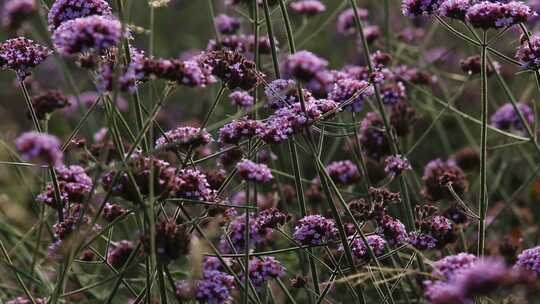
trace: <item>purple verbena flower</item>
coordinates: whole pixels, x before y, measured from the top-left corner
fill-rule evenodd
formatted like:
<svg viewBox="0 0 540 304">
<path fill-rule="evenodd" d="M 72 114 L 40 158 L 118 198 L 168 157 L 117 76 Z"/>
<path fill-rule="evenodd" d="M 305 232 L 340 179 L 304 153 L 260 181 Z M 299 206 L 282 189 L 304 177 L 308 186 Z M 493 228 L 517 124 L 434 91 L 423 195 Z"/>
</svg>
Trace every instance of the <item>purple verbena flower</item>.
<svg viewBox="0 0 540 304">
<path fill-rule="evenodd" d="M 275 208 L 269 208 L 271 209 L 266 209 L 260 212 L 259 213 L 256 219 L 256 224 L 259 229 L 272 228 L 272 229 L 276 228 L 278 224 L 281 225 L 285 224 L 287 219 L 287 215 L 279 210 Z"/>
<path fill-rule="evenodd" d="M 363 239 L 359 237 L 355 237 L 352 241 L 350 245 L 351 252 L 353 253 L 354 257 L 360 260 L 365 261 L 369 261 L 371 257 L 365 243 Z M 385 251 L 386 242 L 381 236 L 377 235 L 366 235 L 366 240 L 374 255 L 377 256 L 381 255 Z M 344 250 L 342 244 L 339 249 L 340 251 Z"/>
<path fill-rule="evenodd" d="M 270 107 L 274 109 L 278 109 L 290 104 L 297 102 L 298 93 L 296 83 L 293 79 L 278 79 L 271 82 L 265 89 L 265 94 L 267 98 L 267 102 Z"/>
<path fill-rule="evenodd" d="M 495 127 L 500 129 L 505 130 L 515 129 L 523 132 L 525 131 L 525 127 L 522 123 L 517 112 L 515 110 L 514 106 L 510 103 L 506 103 L 497 110 L 491 117 L 491 124 Z M 534 115 L 533 111 L 530 106 L 524 103 L 518 103 L 517 106 L 519 110 L 523 116 L 528 125 L 532 125 L 534 122 Z"/>
<path fill-rule="evenodd" d="M 219 131 L 219 137 L 218 142 L 226 144 L 238 144 L 241 140 L 250 138 L 256 135 L 260 127 L 261 129 L 262 123 L 255 120 L 248 119 L 245 117 L 239 120 L 235 120 L 223 126 Z"/>
<path fill-rule="evenodd" d="M 117 45 L 123 36 L 121 22 L 111 17 L 107 17 L 94 15 L 86 17 L 79 18 L 62 23 L 54 33 L 52 37 L 53 43 L 58 52 L 64 56 L 74 55 L 80 53 L 91 52 L 101 55 L 107 50 Z"/>
<path fill-rule="evenodd" d="M 383 130 L 384 124 L 379 114 L 375 112 L 369 112 L 362 121 L 360 127 L 360 132 L 359 137 L 360 143 L 366 154 L 373 159 L 377 160 L 386 155 L 390 154 L 390 147 L 387 139 L 385 134 Z"/>
<path fill-rule="evenodd" d="M 516 53 L 515 58 L 520 61 L 523 68 L 536 71 L 536 70 L 540 69 L 540 34 L 535 34 L 530 37 L 529 40 L 523 42 L 518 49 Z"/>
<path fill-rule="evenodd" d="M 156 141 L 155 145 L 156 149 L 164 148 L 168 147 L 175 148 L 183 150 L 192 149 L 211 143 L 213 140 L 212 136 L 205 130 L 202 130 L 199 128 L 187 126 L 185 127 L 179 127 L 175 129 L 165 132 L 164 136 L 159 137 Z"/>
<path fill-rule="evenodd" d="M 368 82 L 360 80 L 352 79 L 347 78 L 347 79 L 338 80 L 335 84 L 331 92 L 329 93 L 328 98 L 337 102 L 341 104 L 346 104 L 345 109 L 352 112 L 360 112 L 363 107 L 363 102 L 366 98 L 373 94 L 374 90 Z"/>
<path fill-rule="evenodd" d="M 207 271 L 203 272 L 203 279 L 197 283 L 196 299 L 204 302 L 216 304 L 224 304 L 228 302 L 230 298 L 230 293 L 234 286 L 234 277 L 225 273 L 218 271 Z"/>
<path fill-rule="evenodd" d="M 228 235 L 222 235 L 219 244 L 220 251 L 228 253 L 231 252 L 244 252 L 246 244 L 245 238 L 246 230 L 246 215 L 239 215 L 230 223 Z M 249 243 L 249 248 L 262 244 L 271 237 L 272 229 L 259 227 L 255 215 L 250 217 L 249 222 L 250 227 L 249 230 L 250 234 Z"/>
<path fill-rule="evenodd" d="M 231 99 L 231 104 L 237 106 L 241 108 L 248 108 L 254 105 L 254 99 L 252 95 L 248 92 L 244 91 L 234 91 L 229 95 L 230 101 Z"/>
<path fill-rule="evenodd" d="M 418 17 L 420 16 L 431 15 L 436 12 L 440 5 L 443 0 L 402 0 L 401 8 L 403 15 L 412 18 Z"/>
<path fill-rule="evenodd" d="M 403 156 L 398 154 L 399 155 L 394 155 L 388 156 L 385 160 L 385 169 L 384 169 L 387 174 L 392 177 L 392 178 L 400 175 L 403 171 L 412 170 L 412 167 L 410 163 L 407 158 Z"/>
<path fill-rule="evenodd" d="M 504 3 L 498 2 L 482 1 L 471 6 L 467 11 L 466 20 L 475 27 L 486 30 L 490 28 L 504 28 L 518 23 L 525 22 L 531 17 L 536 14 L 525 4 L 521 2 L 515 1 Z"/>
<path fill-rule="evenodd" d="M 237 164 L 238 173 L 244 180 L 249 181 L 255 182 L 264 183 L 270 182 L 273 178 L 272 174 L 269 168 L 264 164 L 258 164 L 246 159 L 244 159 Z"/>
<path fill-rule="evenodd" d="M 127 240 L 121 240 L 123 241 L 116 242 L 113 249 L 110 249 L 107 258 L 107 262 L 115 268 L 120 270 L 124 264 L 125 264 L 132 253 L 134 249 L 134 246 L 132 242 Z"/>
<path fill-rule="evenodd" d="M 470 0 L 445 0 L 440 6 L 438 10 L 439 15 L 444 17 L 456 19 L 464 21 L 467 11 L 471 5 Z"/>
<path fill-rule="evenodd" d="M 282 68 L 285 75 L 289 77 L 294 77 L 304 81 L 308 81 L 318 72 L 324 69 L 328 65 L 327 61 L 308 51 L 300 51 L 288 56 L 283 60 L 282 64 Z"/>
<path fill-rule="evenodd" d="M 249 263 L 249 276 L 251 281 L 256 288 L 261 288 L 265 283 L 274 278 L 278 278 L 283 276 L 285 272 L 285 269 L 280 262 L 271 256 L 264 256 L 266 257 L 252 259 Z"/>
<path fill-rule="evenodd" d="M 468 182 L 464 172 L 453 160 L 443 161 L 440 159 L 436 159 L 429 162 L 424 169 L 422 180 L 424 181 L 425 187 L 423 191 L 424 196 L 433 201 L 444 199 L 454 199 L 448 188 L 447 184 L 451 184 L 454 191 L 459 195 L 464 194 L 468 189 Z M 446 184 L 440 183 L 444 180 L 446 180 Z"/>
<path fill-rule="evenodd" d="M 228 35 L 236 33 L 240 27 L 240 21 L 238 18 L 229 16 L 224 14 L 223 14 L 216 16 L 214 20 L 215 25 L 218 31 L 222 34 Z"/>
<path fill-rule="evenodd" d="M 290 6 L 291 10 L 296 13 L 302 15 L 311 16 L 316 15 L 322 13 L 326 11 L 326 6 L 318 0 L 299 0 L 301 1 L 296 1 L 291 3 Z"/>
<path fill-rule="evenodd" d="M 326 170 L 333 181 L 339 184 L 345 185 L 349 185 L 353 184 L 358 181 L 359 181 L 360 177 L 360 173 L 357 166 L 353 162 L 349 160 L 344 160 L 342 161 L 336 161 L 329 164 L 326 168 Z"/>
<path fill-rule="evenodd" d="M 350 35 L 355 33 L 356 31 L 355 14 L 352 8 L 344 11 L 338 16 L 337 25 L 337 29 L 338 33 L 345 35 Z M 365 9 L 358 9 L 357 12 L 359 18 L 364 19 L 368 18 L 369 12 Z"/>
<path fill-rule="evenodd" d="M 48 48 L 23 37 L 19 37 L 17 38 L 9 39 L 0 44 L 0 69 L 10 69 L 15 71 L 19 80 L 24 80 L 24 78 L 30 74 L 28 70 L 37 66 L 43 62 L 52 53 Z"/>
<path fill-rule="evenodd" d="M 49 10 L 48 16 L 49 30 L 53 33 L 61 24 L 74 19 L 95 15 L 104 16 L 108 16 L 112 15 L 111 8 L 106 0 L 56 0 Z"/>
<path fill-rule="evenodd" d="M 320 215 L 310 215 L 304 217 L 299 220 L 297 224 L 294 228 L 293 238 L 297 241 L 303 245 L 321 245 L 327 242 L 332 240 L 336 237 L 338 230 L 337 230 L 335 222 Z"/>
<path fill-rule="evenodd" d="M 35 0 L 7 0 L 4 4 L 0 14 L 2 26 L 10 30 L 17 30 L 23 23 L 25 21 L 32 17 L 37 11 L 37 8 Z"/>
<path fill-rule="evenodd" d="M 531 248 L 525 250 L 518 255 L 517 260 L 514 267 L 524 270 L 529 271 L 535 275 L 536 277 L 540 277 L 540 245 L 535 247 Z"/>
<path fill-rule="evenodd" d="M 63 153 L 60 148 L 60 142 L 57 137 L 49 134 L 34 132 L 27 132 L 24 133 L 16 139 L 15 144 L 17 149 L 21 154 L 21 158 L 26 161 L 31 161 L 40 164 L 44 164 L 56 166 L 60 166 L 63 161 Z"/>
<path fill-rule="evenodd" d="M 408 234 L 406 230 L 405 225 L 400 221 L 385 214 L 382 218 L 377 221 L 377 227 L 376 232 L 381 236 L 387 241 L 389 245 L 396 245 L 404 243 L 408 241 Z"/>
</svg>

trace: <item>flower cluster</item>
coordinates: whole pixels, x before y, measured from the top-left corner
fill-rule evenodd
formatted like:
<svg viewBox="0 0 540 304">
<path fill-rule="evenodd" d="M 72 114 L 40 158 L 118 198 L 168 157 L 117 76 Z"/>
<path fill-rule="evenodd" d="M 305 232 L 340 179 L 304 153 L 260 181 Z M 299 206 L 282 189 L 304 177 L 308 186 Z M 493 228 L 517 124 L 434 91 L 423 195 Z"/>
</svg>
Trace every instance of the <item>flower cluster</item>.
<svg viewBox="0 0 540 304">
<path fill-rule="evenodd" d="M 234 287 L 234 277 L 223 272 L 217 271 L 207 271 L 203 272 L 203 279 L 197 283 L 196 295 L 196 299 L 203 302 L 220 304 L 224 304 L 228 302 L 230 298 L 231 291 Z"/>
<path fill-rule="evenodd" d="M 449 219 L 441 215 L 436 215 L 437 208 L 427 205 L 425 206 L 417 206 L 417 216 L 416 225 L 419 230 L 414 232 L 409 235 L 409 242 L 419 250 L 429 250 L 437 248 L 439 249 L 443 248 L 447 245 L 453 243 L 457 237 L 454 231 L 454 226 Z"/>
<path fill-rule="evenodd" d="M 0 69 L 10 69 L 16 72 L 19 79 L 22 80 L 30 74 L 28 70 L 37 66 L 47 59 L 52 52 L 46 47 L 23 37 L 16 38 L 7 40 L 0 44 Z"/>
<path fill-rule="evenodd" d="M 245 118 L 240 119 L 232 121 L 232 122 L 223 126 L 219 131 L 219 137 L 218 142 L 226 144 L 238 144 L 241 140 L 250 138 L 256 135 L 258 131 L 261 127 L 262 123 L 258 121 Z"/>
<path fill-rule="evenodd" d="M 26 132 L 17 138 L 15 144 L 17 149 L 21 154 L 21 158 L 26 161 L 35 162 L 39 164 L 46 164 L 56 166 L 63 164 L 63 153 L 60 148 L 60 142 L 57 137 L 49 134 L 34 132 Z"/>
<path fill-rule="evenodd" d="M 282 69 L 285 75 L 289 77 L 293 77 L 301 80 L 308 81 L 315 76 L 316 73 L 325 69 L 328 64 L 327 61 L 308 51 L 300 51 L 288 56 L 283 60 L 282 65 Z"/>
<path fill-rule="evenodd" d="M 59 91 L 47 91 L 32 97 L 32 101 L 33 107 L 35 111 L 36 116 L 40 119 L 44 119 L 49 114 L 57 110 L 62 109 L 69 106 L 69 101 L 67 97 L 63 93 Z"/>
<path fill-rule="evenodd" d="M 272 174 L 270 170 L 267 165 L 263 164 L 258 164 L 246 159 L 245 159 L 237 163 L 238 174 L 245 180 L 249 181 L 261 183 L 265 183 L 270 182 L 273 178 Z"/>
<path fill-rule="evenodd" d="M 311 16 L 316 15 L 322 13 L 326 11 L 326 6 L 318 0 L 301 0 L 293 2 L 290 5 L 291 10 L 296 13 L 302 15 Z"/>
<path fill-rule="evenodd" d="M 229 225 L 229 232 L 227 235 L 223 235 L 220 239 L 219 247 L 222 252 L 241 252 L 245 249 L 246 243 L 245 237 L 246 233 L 246 215 L 238 215 Z M 271 237 L 272 229 L 268 228 L 264 228 L 259 226 L 255 216 L 251 216 L 249 220 L 249 231 L 250 235 L 249 242 L 249 247 L 257 246 L 262 244 Z"/>
<path fill-rule="evenodd" d="M 448 187 L 450 184 L 457 195 L 461 195 L 468 191 L 468 183 L 465 174 L 462 170 L 454 161 L 450 160 L 444 161 L 440 159 L 436 159 L 431 161 L 425 166 L 422 178 L 424 182 L 425 187 L 423 191 L 424 196 L 432 201 L 436 201 L 444 199 L 452 199 L 453 197 Z"/>
<path fill-rule="evenodd" d="M 109 16 L 113 14 L 107 0 L 56 0 L 49 10 L 48 17 L 49 30 L 53 32 L 62 24 L 68 21 L 83 17 L 86 17 L 94 15 L 101 16 Z"/>
<path fill-rule="evenodd" d="M 540 67 L 540 35 L 537 34 L 532 36 L 527 40 L 522 43 L 518 49 L 515 56 L 518 61 L 520 61 L 523 68 L 532 70 L 537 71 Z"/>
<path fill-rule="evenodd" d="M 356 165 L 352 161 L 348 160 L 338 161 L 330 163 L 326 168 L 326 170 L 333 181 L 339 184 L 346 185 L 350 185 L 356 183 L 360 178 L 360 173 Z"/>
<path fill-rule="evenodd" d="M 70 20 L 62 23 L 55 31 L 52 37 L 53 42 L 55 47 L 60 54 L 64 56 L 68 56 L 87 52 L 91 52 L 100 55 L 104 54 L 106 50 L 110 49 L 118 44 L 123 35 L 121 22 L 117 20 L 109 17 L 95 15 L 91 16 Z"/>
<path fill-rule="evenodd" d="M 325 243 L 334 239 L 337 234 L 337 229 L 334 221 L 326 218 L 320 215 L 310 215 L 304 217 L 299 220 L 297 224 L 294 228 L 293 238 L 297 241 L 303 245 L 321 245 Z"/>
<path fill-rule="evenodd" d="M 278 278 L 283 276 L 285 272 L 285 269 L 280 262 L 273 257 L 269 256 L 260 258 L 256 258 L 250 261 L 248 268 L 249 273 L 249 277 L 254 286 L 259 288 L 268 281 L 273 278 Z"/>
<path fill-rule="evenodd" d="M 22 23 L 30 18 L 37 12 L 37 8 L 35 0 L 9 0 L 4 3 L 0 17 L 2 26 L 6 28 L 11 30 L 15 30 L 19 28 L 22 24 Z"/>
<path fill-rule="evenodd" d="M 166 148 L 183 150 L 194 149 L 198 147 L 203 146 L 212 142 L 213 140 L 210 134 L 206 130 L 202 130 L 194 127 L 187 126 L 185 127 L 179 127 L 175 129 L 165 132 L 163 136 L 159 137 L 156 141 L 155 146 L 156 149 L 161 149 Z"/>
<path fill-rule="evenodd" d="M 191 237 L 188 231 L 184 225 L 179 225 L 173 222 L 165 221 L 161 221 L 155 225 L 155 251 L 163 264 L 179 258 L 188 254 L 190 249 L 190 239 Z M 141 236 L 141 240 L 147 253 L 150 254 L 151 250 L 151 240 L 145 235 Z"/>
<path fill-rule="evenodd" d="M 371 257 L 368 247 L 366 246 L 366 242 L 371 249 L 372 253 L 376 256 L 380 255 L 385 251 L 386 242 L 383 238 L 378 235 L 370 235 L 365 238 L 365 241 L 359 237 L 354 238 L 350 243 L 350 248 L 355 258 L 365 262 L 369 261 Z M 342 246 L 339 248 L 342 252 L 344 250 Z"/>
<path fill-rule="evenodd" d="M 374 93 L 373 88 L 368 82 L 354 79 L 346 78 L 347 79 L 338 80 L 329 94 L 328 98 L 337 102 L 341 104 L 346 104 L 345 109 L 352 112 L 359 112 L 362 110 L 363 102 L 365 98 L 370 96 Z"/>
<path fill-rule="evenodd" d="M 502 28 L 511 26 L 518 23 L 527 22 L 527 20 L 535 14 L 530 7 L 523 3 L 518 1 L 502 2 L 481 1 L 471 6 L 467 11 L 465 19 L 475 27 L 486 30 L 490 28 Z"/>
<path fill-rule="evenodd" d="M 521 120 L 520 117 L 512 103 L 506 103 L 497 110 L 491 117 L 491 124 L 495 127 L 504 130 L 508 130 L 513 129 L 518 130 L 524 132 L 526 129 Z M 524 103 L 518 103 L 517 108 L 520 112 L 526 122 L 530 127 L 534 122 L 534 115 L 533 111 L 530 106 Z"/>
<path fill-rule="evenodd" d="M 398 176 L 403 172 L 405 171 L 412 170 L 412 167 L 410 163 L 407 158 L 403 156 L 398 154 L 399 155 L 394 155 L 388 156 L 385 160 L 385 171 L 391 178 Z"/>
<path fill-rule="evenodd" d="M 47 183 L 45 190 L 36 197 L 37 201 L 48 205 L 54 208 L 60 208 L 68 203 L 84 203 L 86 198 L 90 193 L 93 187 L 92 179 L 88 176 L 83 168 L 77 165 L 73 165 L 69 166 L 59 166 L 55 168 L 57 175 L 58 188 L 61 201 L 58 203 L 55 192 L 56 191 L 53 182 Z"/>
</svg>

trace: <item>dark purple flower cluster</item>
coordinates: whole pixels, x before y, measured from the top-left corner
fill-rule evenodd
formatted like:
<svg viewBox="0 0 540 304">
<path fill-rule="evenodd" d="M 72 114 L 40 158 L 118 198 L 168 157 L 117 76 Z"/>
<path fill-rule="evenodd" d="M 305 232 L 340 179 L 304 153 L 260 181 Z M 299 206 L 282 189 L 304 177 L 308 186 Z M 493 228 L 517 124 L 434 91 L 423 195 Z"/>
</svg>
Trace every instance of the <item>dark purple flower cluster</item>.
<svg viewBox="0 0 540 304">
<path fill-rule="evenodd" d="M 531 248 L 525 250 L 521 253 L 519 255 L 516 262 L 515 267 L 524 270 L 528 271 L 532 273 L 537 277 L 540 277 L 540 246 L 535 247 Z"/>
<path fill-rule="evenodd" d="M 214 270 L 212 271 L 203 271 L 203 279 L 197 283 L 196 299 L 203 302 L 219 304 L 224 304 L 229 302 L 231 290 L 234 288 L 234 277 L 223 272 Z"/>
<path fill-rule="evenodd" d="M 228 35 L 236 33 L 240 27 L 240 21 L 238 18 L 229 16 L 224 14 L 223 14 L 216 16 L 214 20 L 215 25 L 218 31 L 222 34 Z"/>
<path fill-rule="evenodd" d="M 345 35 L 350 35 L 356 33 L 355 13 L 353 9 L 349 9 L 344 11 L 338 16 L 337 25 L 337 29 L 338 33 Z M 369 12 L 365 9 L 357 9 L 357 13 L 360 19 L 367 19 Z"/>
<path fill-rule="evenodd" d="M 114 221 L 114 220 L 123 215 L 127 212 L 127 211 L 118 204 L 112 203 L 106 203 L 103 209 L 103 218 L 110 222 Z"/>
<path fill-rule="evenodd" d="M 255 258 L 249 262 L 249 277 L 251 281 L 256 288 L 261 288 L 265 283 L 274 278 L 279 278 L 283 276 L 285 272 L 285 269 L 281 263 L 272 256 L 266 256 L 261 258 Z"/>
<path fill-rule="evenodd" d="M 360 127 L 360 132 L 359 137 L 360 143 L 366 154 L 373 159 L 378 160 L 382 157 L 386 155 L 390 154 L 390 146 L 387 139 L 384 130 L 384 124 L 379 114 L 375 112 L 369 112 L 362 121 Z"/>
<path fill-rule="evenodd" d="M 57 110 L 62 109 L 69 106 L 69 101 L 67 97 L 63 93 L 59 91 L 47 91 L 40 94 L 32 97 L 32 102 L 36 115 L 40 119 L 45 119 L 47 115 L 52 113 Z"/>
<path fill-rule="evenodd" d="M 437 13 L 441 16 L 460 20 L 464 21 L 467 12 L 471 5 L 470 0 L 445 0 L 440 6 Z"/>
<path fill-rule="evenodd" d="M 296 132 L 300 131 L 314 122 L 330 116 L 331 113 L 337 111 L 338 107 L 337 103 L 332 100 L 320 99 L 312 99 L 305 101 L 305 112 L 300 102 L 298 102 L 288 107 L 284 107 L 279 109 L 265 121 L 257 133 L 266 143 L 279 143 L 287 139 Z"/>
<path fill-rule="evenodd" d="M 371 257 L 370 257 L 368 249 L 365 242 L 362 238 L 356 237 L 350 243 L 350 248 L 355 258 L 365 262 L 369 261 Z M 386 242 L 381 236 L 377 235 L 368 235 L 366 238 L 367 243 L 373 252 L 376 257 L 380 255 L 385 251 Z M 343 246 L 341 245 L 339 249 L 341 251 L 343 251 Z"/>
<path fill-rule="evenodd" d="M 229 231 L 227 235 L 222 235 L 220 239 L 219 247 L 222 252 L 243 252 L 246 245 L 245 237 L 246 233 L 246 215 L 238 215 L 228 226 Z M 255 215 L 249 218 L 249 231 L 250 235 L 249 242 L 249 247 L 257 246 L 262 244 L 271 237 L 272 229 L 268 228 L 263 228 L 258 225 Z"/>
<path fill-rule="evenodd" d="M 480 74 L 482 66 L 481 65 L 481 58 L 479 55 L 475 55 L 466 58 L 460 61 L 461 70 L 471 76 L 473 75 Z M 487 76 L 491 76 L 494 72 L 490 65 L 487 65 Z"/>
<path fill-rule="evenodd" d="M 413 170 L 412 169 L 412 167 L 410 163 L 407 158 L 403 156 L 398 154 L 399 155 L 394 155 L 388 156 L 385 160 L 385 171 L 389 176 L 393 178 L 400 175 L 403 171 Z"/>
<path fill-rule="evenodd" d="M 326 11 L 326 6 L 318 0 L 301 0 L 293 2 L 290 5 L 291 10 L 296 13 L 302 15 L 311 16 L 316 15 L 322 13 Z"/>
<path fill-rule="evenodd" d="M 216 191 L 211 188 L 209 184 L 205 174 L 200 171 L 196 169 L 183 169 L 178 171 L 178 175 L 176 177 L 174 181 L 174 196 L 183 198 L 207 201 L 208 202 L 213 202 L 216 198 Z"/>
<path fill-rule="evenodd" d="M 16 139 L 15 144 L 17 149 L 21 154 L 21 158 L 26 161 L 35 162 L 39 164 L 45 164 L 55 166 L 60 166 L 63 162 L 63 153 L 60 148 L 60 142 L 57 137 L 49 134 L 34 132 L 27 132 L 24 133 Z"/>
<path fill-rule="evenodd" d="M 339 80 L 335 83 L 334 87 L 330 93 L 329 92 L 328 98 L 337 102 L 341 104 L 346 104 L 345 109 L 352 112 L 360 112 L 363 107 L 363 101 L 368 97 L 372 95 L 374 91 L 372 86 L 368 82 L 361 80 L 347 78 L 345 79 Z"/>
<path fill-rule="evenodd" d="M 273 109 L 278 109 L 294 103 L 298 102 L 298 92 L 295 80 L 289 79 L 277 79 L 268 84 L 265 89 L 265 93 L 267 100 L 268 105 Z"/>
<path fill-rule="evenodd" d="M 353 162 L 349 160 L 342 161 L 336 161 L 329 164 L 326 168 L 326 170 L 334 182 L 343 185 L 350 185 L 355 183 L 360 180 L 360 173 L 357 166 Z"/>
<path fill-rule="evenodd" d="M 62 24 L 68 21 L 83 17 L 86 17 L 94 15 L 103 16 L 111 16 L 112 14 L 111 8 L 106 0 L 56 0 L 49 10 L 48 18 L 49 30 L 53 32 Z"/>
<path fill-rule="evenodd" d="M 429 162 L 424 169 L 422 179 L 424 182 L 425 187 L 422 192 L 425 197 L 433 201 L 436 201 L 444 199 L 454 199 L 449 189 L 448 186 L 450 184 L 457 195 L 461 195 L 468 191 L 468 182 L 464 172 L 462 170 L 453 160 L 442 161 L 441 159 L 436 159 Z"/>
<path fill-rule="evenodd" d="M 212 136 L 205 130 L 198 128 L 188 126 L 184 127 L 179 127 L 175 129 L 165 132 L 163 136 L 159 137 L 156 141 L 155 146 L 156 149 L 161 149 L 165 148 L 172 149 L 178 149 L 183 150 L 194 149 L 198 147 L 206 145 L 212 142 L 213 140 Z"/>
<path fill-rule="evenodd" d="M 237 163 L 238 174 L 246 181 L 261 183 L 265 183 L 270 182 L 273 178 L 272 174 L 270 170 L 267 165 L 254 163 L 252 160 L 245 159 Z"/>
<path fill-rule="evenodd" d="M 254 105 L 254 99 L 252 95 L 245 91 L 234 91 L 229 95 L 230 101 L 231 99 L 231 104 L 237 106 L 241 108 L 248 108 Z"/>
<path fill-rule="evenodd" d="M 7 29 L 12 30 L 17 30 L 25 21 L 29 19 L 37 12 L 37 8 L 35 0 L 9 0 L 4 3 L 0 14 L 2 26 Z"/>
<path fill-rule="evenodd" d="M 280 225 L 284 225 L 287 220 L 287 215 L 275 208 L 271 208 L 263 210 L 259 213 L 256 219 L 256 226 L 260 229 L 264 229 L 269 228 L 273 229 Z"/>
<path fill-rule="evenodd" d="M 385 84 L 381 86 L 380 91 L 381 89 L 381 95 L 383 103 L 387 105 L 394 105 L 406 99 L 407 95 L 405 85 L 400 81 L 395 82 L 390 82 Z"/>
<path fill-rule="evenodd" d="M 487 295 L 496 290 L 502 287 L 509 287 L 525 283 L 526 279 L 517 272 L 506 266 L 504 262 L 498 259 L 491 258 L 479 259 L 467 254 L 462 253 L 455 256 L 451 256 L 437 262 L 443 264 L 438 266 L 448 267 L 447 271 L 441 279 L 436 281 L 428 281 L 424 282 L 425 288 L 425 296 L 430 302 L 435 304 L 452 303 L 473 303 L 475 297 Z M 442 274 L 435 266 L 434 275 L 438 275 Z"/>
<path fill-rule="evenodd" d="M 190 87 L 204 87 L 209 84 L 214 83 L 215 79 L 212 75 L 211 67 L 203 61 L 202 55 L 194 57 L 188 60 L 173 59 L 151 58 L 145 57 L 143 52 L 133 49 L 132 52 L 132 60 L 126 71 L 120 78 L 121 88 L 133 92 L 138 82 L 142 82 L 152 77 L 169 81 L 182 85 Z M 112 77 L 114 59 L 108 64 L 103 72 L 107 75 L 101 77 L 108 79 Z"/>
<path fill-rule="evenodd" d="M 502 28 L 511 26 L 520 23 L 525 22 L 534 15 L 536 14 L 530 7 L 523 3 L 518 1 L 504 2 L 498 2 L 482 1 L 473 5 L 467 10 L 466 17 L 466 21 L 470 23 L 475 27 L 484 29 L 485 30 L 492 28 Z"/>
<path fill-rule="evenodd" d="M 37 66 L 47 59 L 51 52 L 47 47 L 38 44 L 31 40 L 21 37 L 7 40 L 0 44 L 0 69 L 10 69 L 16 72 L 19 79 L 22 80 L 29 75 L 28 70 Z"/>
<path fill-rule="evenodd" d="M 518 49 L 516 53 L 515 58 L 520 61 L 523 68 L 532 70 L 536 71 L 536 70 L 540 69 L 540 35 L 537 34 L 530 37 L 529 40 L 523 42 Z"/>
<path fill-rule="evenodd" d="M 225 144 L 238 144 L 241 140 L 250 138 L 256 135 L 258 131 L 262 126 L 261 122 L 255 120 L 247 119 L 247 117 L 238 120 L 234 120 L 230 123 L 223 126 L 219 131 L 219 137 L 218 142 Z"/>
<path fill-rule="evenodd" d="M 435 13 L 441 4 L 442 0 L 402 0 L 401 8 L 403 15 L 408 17 L 413 18 L 425 15 L 431 15 Z"/>
<path fill-rule="evenodd" d="M 308 51 L 300 51 L 288 56 L 283 60 L 282 65 L 282 69 L 284 73 L 287 77 L 293 77 L 304 81 L 308 81 L 315 76 L 316 73 L 325 69 L 329 62 Z"/>
<path fill-rule="evenodd" d="M 390 123 L 394 129 L 397 136 L 404 137 L 408 135 L 414 126 L 417 120 L 418 116 L 415 108 L 411 106 L 406 102 L 399 102 L 391 107 L 390 114 Z"/>
<path fill-rule="evenodd" d="M 497 110 L 491 117 L 491 124 L 495 127 L 504 130 L 509 130 L 513 129 L 518 130 L 523 132 L 526 130 L 519 116 L 514 107 L 511 103 L 506 103 Z M 534 115 L 533 111 L 530 106 L 524 103 L 518 103 L 517 107 L 523 116 L 529 126 L 534 124 Z"/>
<path fill-rule="evenodd" d="M 126 240 L 122 240 L 113 244 L 115 248 L 109 250 L 107 258 L 107 262 L 115 268 L 117 269 L 121 269 L 127 261 L 133 252 L 135 248 L 134 244 L 130 241 Z"/>
<path fill-rule="evenodd" d="M 255 63 L 245 58 L 242 54 L 230 51 L 222 50 L 220 51 L 213 51 L 205 53 L 201 58 L 201 62 L 208 65 L 212 68 L 212 74 L 221 79 L 226 84 L 229 89 L 239 88 L 248 91 L 256 87 L 265 76 L 261 72 L 257 71 Z"/>
<path fill-rule="evenodd" d="M 84 203 L 86 198 L 91 191 L 93 187 L 92 179 L 88 176 L 83 168 L 77 165 L 67 166 L 62 165 L 55 168 L 57 175 L 57 179 L 60 193 L 61 202 L 57 202 L 55 195 L 55 190 L 52 182 L 47 183 L 45 190 L 36 197 L 37 201 L 48 205 L 54 208 L 60 208 L 68 203 L 72 204 L 77 203 Z"/>
<path fill-rule="evenodd" d="M 388 215 L 384 215 L 379 219 L 377 221 L 377 227 L 376 232 L 381 236 L 387 241 L 389 245 L 396 245 L 404 243 L 408 241 L 408 234 L 406 230 L 405 225 L 399 220 Z"/>
<path fill-rule="evenodd" d="M 426 206 L 418 206 L 416 209 L 418 213 L 416 223 L 418 230 L 409 235 L 409 242 L 419 250 L 423 250 L 440 249 L 455 241 L 457 236 L 454 231 L 454 227 L 451 221 L 447 218 L 441 215 L 436 214 L 438 208 L 428 205 Z"/>
<path fill-rule="evenodd" d="M 329 241 L 331 241 L 336 237 L 338 230 L 337 230 L 335 222 L 320 215 L 311 215 L 303 217 L 299 220 L 294 228 L 293 238 L 297 241 L 303 245 L 321 245 Z"/>
<path fill-rule="evenodd" d="M 190 244 L 191 236 L 190 234 L 184 225 L 179 225 L 173 222 L 162 220 L 155 225 L 155 251 L 163 264 L 179 258 L 188 254 L 190 250 Z M 141 241 L 147 254 L 149 255 L 151 251 L 151 241 L 147 235 L 141 235 Z"/>
<path fill-rule="evenodd" d="M 135 154 L 128 160 L 128 165 L 134 178 L 136 185 L 132 184 L 126 172 L 109 171 L 101 178 L 105 189 L 110 190 L 113 195 L 121 196 L 129 201 L 137 202 L 138 198 L 136 194 L 137 190 L 143 195 L 149 195 L 150 187 L 151 168 L 153 171 L 154 196 L 159 197 L 168 197 L 174 194 L 178 185 L 177 174 L 177 169 L 166 162 L 153 157 L 144 157 L 139 154 Z M 118 181 L 113 185 L 113 183 L 117 174 Z"/>
<path fill-rule="evenodd" d="M 88 52 L 94 53 L 100 55 L 104 54 L 106 50 L 110 49 L 118 44 L 123 35 L 121 23 L 117 20 L 109 17 L 95 15 L 79 18 L 67 21 L 61 24 L 55 31 L 52 37 L 53 43 L 58 52 L 64 56 L 68 56 Z"/>
</svg>

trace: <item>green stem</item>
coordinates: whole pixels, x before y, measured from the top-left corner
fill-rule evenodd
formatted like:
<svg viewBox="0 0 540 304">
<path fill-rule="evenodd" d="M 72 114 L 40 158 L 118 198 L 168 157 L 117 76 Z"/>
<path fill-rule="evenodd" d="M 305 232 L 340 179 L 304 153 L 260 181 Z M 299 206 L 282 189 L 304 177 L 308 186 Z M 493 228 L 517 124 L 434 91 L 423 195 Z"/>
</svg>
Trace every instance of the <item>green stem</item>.
<svg viewBox="0 0 540 304">
<path fill-rule="evenodd" d="M 487 128 L 488 106 L 488 97 L 487 64 L 487 31 L 484 31 L 483 36 L 483 42 L 481 56 L 481 106 L 482 110 L 481 117 L 482 124 L 481 133 L 480 170 L 480 183 L 479 206 L 479 214 L 478 245 L 477 252 L 478 256 L 483 256 L 485 243 L 485 220 L 487 209 L 488 200 L 487 199 Z"/>
</svg>

